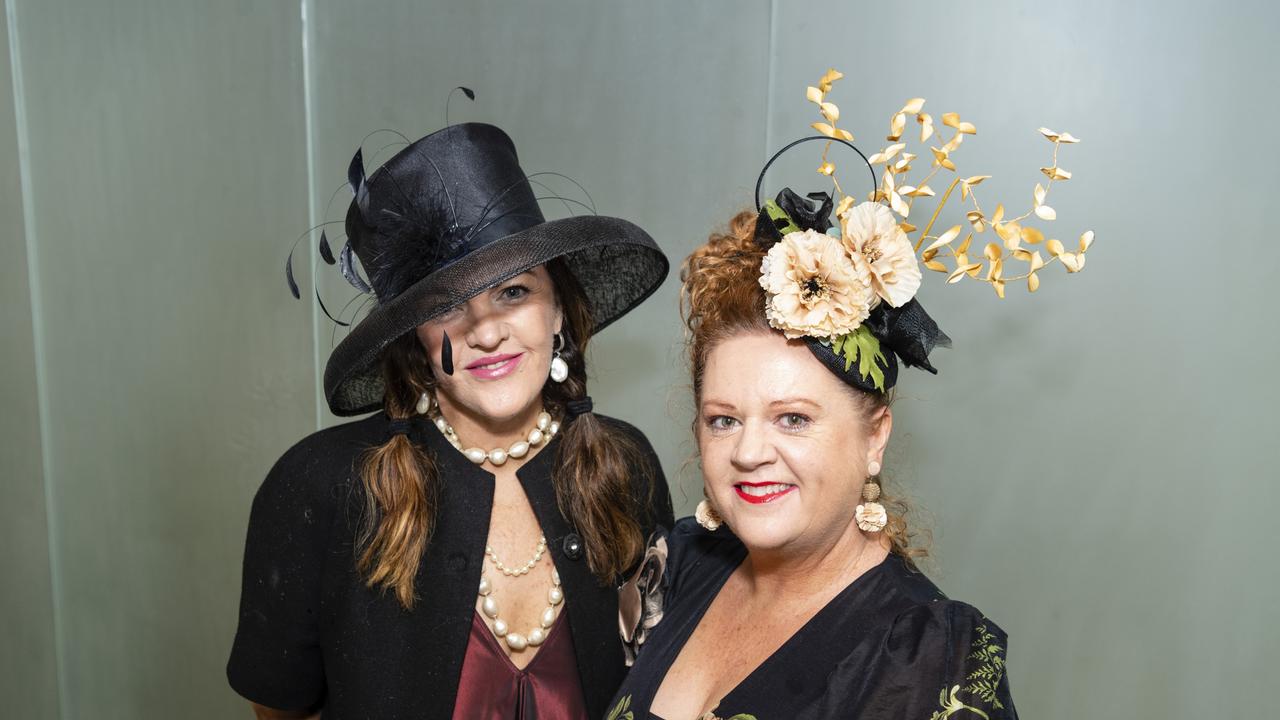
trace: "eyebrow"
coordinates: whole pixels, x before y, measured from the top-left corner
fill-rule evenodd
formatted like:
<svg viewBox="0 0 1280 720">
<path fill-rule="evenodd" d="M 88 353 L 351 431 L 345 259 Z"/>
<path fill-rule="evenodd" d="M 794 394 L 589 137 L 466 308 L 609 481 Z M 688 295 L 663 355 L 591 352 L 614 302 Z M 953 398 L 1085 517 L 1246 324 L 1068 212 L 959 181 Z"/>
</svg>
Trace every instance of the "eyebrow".
<svg viewBox="0 0 1280 720">
<path fill-rule="evenodd" d="M 821 405 L 811 400 L 801 397 L 792 397 L 790 398 L 783 398 L 769 402 L 770 408 L 800 405 L 807 406 L 816 409 L 821 409 Z M 731 403 L 714 399 L 708 399 L 701 404 L 704 411 L 710 408 L 730 410 L 737 410 L 736 406 Z"/>
</svg>

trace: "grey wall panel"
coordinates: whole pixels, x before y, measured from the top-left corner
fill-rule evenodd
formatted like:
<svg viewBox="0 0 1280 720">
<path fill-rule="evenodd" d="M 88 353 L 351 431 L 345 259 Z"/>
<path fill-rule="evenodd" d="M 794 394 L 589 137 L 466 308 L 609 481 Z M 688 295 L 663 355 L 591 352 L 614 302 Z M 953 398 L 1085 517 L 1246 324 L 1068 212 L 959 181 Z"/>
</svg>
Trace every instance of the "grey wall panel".
<svg viewBox="0 0 1280 720">
<path fill-rule="evenodd" d="M 1280 590 L 1273 554 L 1278 538 L 1270 514 L 1280 498 L 1264 455 L 1279 394 L 1272 370 L 1280 345 L 1274 331 L 1257 332 L 1268 302 L 1270 237 L 1263 215 L 1279 187 L 1269 164 L 1229 150 L 1255 117 L 1272 117 L 1279 108 L 1272 92 L 1266 34 L 1280 15 L 1264 4 L 1081 3 L 1036 7 L 1014 2 L 826 5 L 780 0 L 777 9 L 771 145 L 801 134 L 816 117 L 803 92 L 831 64 L 847 73 L 832 95 L 864 151 L 884 148 L 889 116 L 910 97 L 924 96 L 933 115 L 953 109 L 979 127 L 955 155 L 962 174 L 992 174 L 980 189 L 983 204 L 1025 208 L 1051 154 L 1037 127 L 1068 130 L 1085 141 L 1063 150 L 1059 161 L 1076 176 L 1050 192 L 1060 219 L 1039 226 L 1070 244 L 1087 227 L 1099 237 L 1083 274 L 1044 273 L 1038 294 L 1012 287 L 1003 303 L 976 282 L 945 287 L 939 274 L 927 273 L 921 300 L 955 341 L 955 349 L 937 353 L 938 377 L 910 370 L 901 379 L 889 472 L 932 514 L 937 558 L 933 573 L 945 590 L 984 609 L 1010 632 L 1013 688 L 1025 717 L 1248 717 L 1265 711 L 1264 692 L 1249 679 L 1280 660 L 1280 632 L 1268 616 Z M 940 227 L 965 221 L 954 200 Z M 794 179 L 814 186 L 816 174 Z"/>
<path fill-rule="evenodd" d="M 230 717 L 247 709 L 227 688 L 222 672 L 235 624 L 244 531 L 252 493 L 279 451 L 314 425 L 311 317 L 283 291 L 282 262 L 288 244 L 307 220 L 300 8 L 293 3 L 16 2 L 30 134 L 34 226 L 38 245 L 50 457 L 62 628 L 63 718 Z"/>
<path fill-rule="evenodd" d="M 387 2 L 375 7 L 317 0 L 313 77 L 317 205 L 322 208 L 345 177 L 345 168 L 361 137 L 375 128 L 394 128 L 413 139 L 444 126 L 444 103 L 452 86 L 467 85 L 478 93 L 475 104 L 456 94 L 451 105 L 451 121 L 489 121 L 507 130 L 515 140 L 525 172 L 556 171 L 585 184 L 601 213 L 629 218 L 648 230 L 676 264 L 737 208 L 749 202 L 748 188 L 761 161 L 767 64 L 768 2 L 628 3 L 569 2 L 540 4 Z M 602 333 L 592 353 L 592 394 L 601 412 L 626 418 L 647 432 L 673 476 L 690 453 L 676 296 L 678 284 L 673 277 L 644 305 Z M 699 485 L 675 490 L 676 505 L 690 511 L 700 496 Z M 365 144 L 367 167 L 372 153 L 394 138 L 382 133 Z M 325 220 L 341 219 L 349 194 L 341 193 Z M 341 280 L 326 287 L 337 300 L 349 296 Z M 327 357 L 327 337 L 319 350 Z"/>
<path fill-rule="evenodd" d="M 0 338 L 0 367 L 5 368 L 0 380 L 0 511 L 0 577 L 5 578 L 0 598 L 0 633 L 6 647 L 0 654 L 0 697 L 5 698 L 5 713 L 24 718 L 53 718 L 58 713 L 53 594 L 51 584 L 48 525 L 42 455 L 34 330 L 19 159 L 18 107 L 21 101 L 14 93 L 7 19 L 0 15 L 0 258 Z"/>
</svg>

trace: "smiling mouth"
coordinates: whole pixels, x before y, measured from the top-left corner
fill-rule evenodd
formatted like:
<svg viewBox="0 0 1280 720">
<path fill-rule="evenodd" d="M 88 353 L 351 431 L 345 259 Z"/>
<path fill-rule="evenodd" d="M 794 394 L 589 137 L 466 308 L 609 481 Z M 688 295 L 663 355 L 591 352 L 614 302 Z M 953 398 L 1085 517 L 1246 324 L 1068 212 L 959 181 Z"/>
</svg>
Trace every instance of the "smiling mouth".
<svg viewBox="0 0 1280 720">
<path fill-rule="evenodd" d="M 781 483 L 760 484 L 752 483 L 741 483 L 734 485 L 735 490 L 740 498 L 747 502 L 754 504 L 760 504 L 772 502 L 785 496 L 797 488 L 796 485 Z"/>
<path fill-rule="evenodd" d="M 501 355 L 482 358 L 466 366 L 466 370 L 478 378 L 487 379 L 495 379 L 506 375 L 513 371 L 523 356 L 523 352 L 518 354 Z"/>
</svg>

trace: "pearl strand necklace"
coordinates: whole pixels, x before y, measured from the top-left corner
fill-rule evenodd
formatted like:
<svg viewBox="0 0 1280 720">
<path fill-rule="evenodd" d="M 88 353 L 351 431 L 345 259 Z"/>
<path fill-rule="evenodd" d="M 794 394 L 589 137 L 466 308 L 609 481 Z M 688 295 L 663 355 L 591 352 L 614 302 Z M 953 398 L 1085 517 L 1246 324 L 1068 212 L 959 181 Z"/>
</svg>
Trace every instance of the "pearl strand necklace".
<svg viewBox="0 0 1280 720">
<path fill-rule="evenodd" d="M 489 579 L 482 574 L 478 590 L 482 612 L 493 621 L 493 631 L 496 636 L 503 639 L 509 648 L 515 652 L 520 652 L 529 647 L 537 647 L 545 641 L 549 630 L 556 621 L 556 607 L 564 600 L 558 571 L 553 567 L 551 571 L 552 586 L 547 595 L 548 604 L 541 614 L 538 627 L 533 628 L 527 635 L 510 631 L 508 624 L 499 617 L 499 607 L 493 595 L 493 589 Z M 494 565 L 502 574 L 513 577 L 527 574 L 540 560 L 546 549 L 546 541 L 544 535 L 540 540 L 534 558 L 520 568 L 513 570 L 500 561 L 490 546 L 486 546 L 486 554 Z"/>
<path fill-rule="evenodd" d="M 433 419 L 436 426 L 451 444 L 475 464 L 480 465 L 487 461 L 496 466 L 501 466 L 510 458 L 522 459 L 531 449 L 550 441 L 558 432 L 561 423 L 553 420 L 545 410 L 539 413 L 536 425 L 528 434 L 526 439 L 518 441 L 507 448 L 496 448 L 487 452 L 478 447 L 464 448 L 460 439 L 451 425 L 437 412 Z"/>
</svg>

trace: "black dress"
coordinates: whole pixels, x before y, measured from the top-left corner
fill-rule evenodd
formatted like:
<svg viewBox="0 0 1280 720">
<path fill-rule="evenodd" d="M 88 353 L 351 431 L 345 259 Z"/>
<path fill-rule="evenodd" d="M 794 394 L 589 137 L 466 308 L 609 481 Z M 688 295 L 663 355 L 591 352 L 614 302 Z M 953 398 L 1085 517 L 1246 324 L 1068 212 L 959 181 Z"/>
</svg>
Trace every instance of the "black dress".
<svg viewBox="0 0 1280 720">
<path fill-rule="evenodd" d="M 388 440 L 388 418 L 380 414 L 317 432 L 295 445 L 276 462 L 254 499 L 246 545 L 239 624 L 227 669 L 230 685 L 244 697 L 265 706 L 289 710 L 322 707 L 325 720 L 377 719 L 450 720 L 471 628 L 494 492 L 494 477 L 457 452 L 428 420 L 414 419 L 410 439 L 435 457 L 441 480 L 436 530 L 422 561 L 416 581 L 418 600 L 412 612 L 404 610 L 393 595 L 369 589 L 355 570 L 353 546 L 364 502 L 358 467 L 363 451 Z M 617 595 L 611 584 L 599 584 L 588 568 L 581 538 L 558 508 L 550 473 L 560 436 L 516 471 L 539 522 L 566 595 L 561 621 L 569 621 L 585 705 L 593 717 L 601 716 L 625 672 L 623 649 L 617 635 Z M 672 518 L 669 493 L 657 459 L 643 434 L 623 422 L 599 417 L 633 436 L 646 454 L 647 468 L 636 468 L 635 478 L 653 477 L 653 487 L 637 482 L 634 490 L 652 516 L 640 519 L 646 531 Z"/>
<path fill-rule="evenodd" d="M 892 555 L 849 585 L 718 703 L 713 716 L 727 720 L 765 720 L 805 718 L 922 720 L 963 719 L 1015 720 L 1017 716 L 1010 696 L 1005 667 L 1006 634 L 973 607 L 947 598 L 926 577 L 910 568 L 900 557 Z M 746 548 L 724 527 L 712 534 L 685 517 L 669 533 L 665 593 L 661 621 L 649 630 L 635 663 L 611 704 L 608 720 L 661 720 L 648 709 L 672 664 L 722 586 L 746 556 Z"/>
</svg>

